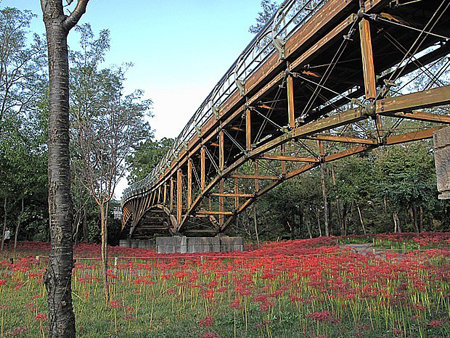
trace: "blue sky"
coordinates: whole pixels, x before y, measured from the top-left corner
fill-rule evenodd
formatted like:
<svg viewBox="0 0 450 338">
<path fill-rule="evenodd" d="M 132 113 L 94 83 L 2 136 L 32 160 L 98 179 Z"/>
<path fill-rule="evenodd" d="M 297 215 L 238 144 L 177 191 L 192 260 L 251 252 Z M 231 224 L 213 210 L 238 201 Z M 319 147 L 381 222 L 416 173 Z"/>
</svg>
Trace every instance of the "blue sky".
<svg viewBox="0 0 450 338">
<path fill-rule="evenodd" d="M 131 61 L 134 65 L 127 74 L 126 90 L 143 89 L 146 97 L 153 100 L 153 117 L 150 122 L 157 138 L 177 136 L 188 120 L 214 86 L 253 37 L 248 31 L 249 26 L 255 23 L 255 19 L 260 9 L 260 0 L 129 0 L 90 0 L 87 10 L 80 23 L 89 22 L 96 34 L 102 29 L 109 29 L 111 33 L 111 51 L 107 54 L 106 64 L 120 64 Z M 39 0 L 0 0 L 0 6 L 30 10 L 39 16 L 33 21 L 32 30 L 38 32 L 44 31 Z M 78 39 L 77 33 L 71 31 L 68 44 L 76 48 Z"/>
</svg>

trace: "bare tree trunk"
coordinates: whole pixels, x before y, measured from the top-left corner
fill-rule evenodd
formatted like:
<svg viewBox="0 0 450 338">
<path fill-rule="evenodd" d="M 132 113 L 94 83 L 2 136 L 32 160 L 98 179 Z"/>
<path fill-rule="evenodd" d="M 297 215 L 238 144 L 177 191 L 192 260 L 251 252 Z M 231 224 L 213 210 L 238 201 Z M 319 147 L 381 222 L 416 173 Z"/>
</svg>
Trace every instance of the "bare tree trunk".
<svg viewBox="0 0 450 338">
<path fill-rule="evenodd" d="M 343 228 L 343 235 L 346 236 L 347 236 L 347 230 L 348 226 L 347 217 L 348 208 L 347 203 L 344 203 L 343 208 L 342 214 Z"/>
<path fill-rule="evenodd" d="M 254 203 L 253 207 L 254 219 L 255 235 L 258 247 L 258 248 L 260 247 L 259 234 L 258 228 L 257 217 L 256 203 Z"/>
<path fill-rule="evenodd" d="M 300 210 L 299 214 L 300 220 L 300 226 L 304 224 L 306 224 L 307 229 L 309 237 L 310 238 L 312 239 L 313 237 L 311 229 L 311 224 L 307 220 L 305 221 L 304 213 Z"/>
<path fill-rule="evenodd" d="M 67 37 L 69 32 L 77 23 L 86 10 L 86 6 L 89 0 L 78 0 L 76 7 L 69 16 L 65 15 L 62 0 L 41 0 L 41 5 L 46 32 L 48 51 L 49 77 L 49 128 L 48 163 L 49 195 L 49 214 L 51 249 L 48 267 L 45 274 L 44 279 L 48 294 L 49 324 L 49 337 L 75 337 L 75 319 L 72 302 L 72 292 L 71 285 L 73 264 L 72 221 L 72 210 L 70 174 L 69 121 L 69 71 Z"/>
<path fill-rule="evenodd" d="M 423 230 L 423 219 L 424 215 L 423 208 L 421 205 L 419 208 L 419 231 L 422 232 Z"/>
<path fill-rule="evenodd" d="M 320 238 L 322 235 L 321 225 L 320 218 L 320 211 L 318 207 L 316 209 L 316 215 L 318 227 L 319 233 Z"/>
<path fill-rule="evenodd" d="M 46 21 L 48 45 L 50 82 L 49 93 L 50 106 L 49 125 L 48 173 L 49 179 L 49 206 L 51 250 L 49 264 L 44 280 L 48 293 L 48 299 L 50 326 L 50 337 L 75 337 L 75 319 L 72 305 L 71 276 L 73 265 L 72 230 L 72 208 L 70 186 L 70 178 L 69 121 L 69 98 L 67 32 L 61 25 L 55 24 L 58 20 L 63 20 L 63 17 L 55 15 L 57 5 L 54 0 L 50 8 L 44 12 L 44 23 Z"/>
<path fill-rule="evenodd" d="M 325 174 L 323 165 L 324 164 L 320 165 L 321 183 L 323 199 L 324 209 L 324 216 L 325 232 L 325 236 L 329 238 L 329 220 L 328 205 L 328 201 L 326 188 L 325 179 Z"/>
<path fill-rule="evenodd" d="M 364 235 L 368 235 L 367 234 L 364 222 L 362 215 L 362 213 L 360 207 L 358 203 L 356 203 L 356 205 L 358 212 L 360 220 Z"/>
<path fill-rule="evenodd" d="M 83 209 L 83 242 L 89 242 L 89 238 L 87 222 L 87 215 L 86 206 L 84 206 Z"/>
<path fill-rule="evenodd" d="M 342 235 L 344 234 L 343 223 L 342 214 L 342 210 L 341 201 L 339 197 L 336 197 L 336 206 L 338 223 L 340 231 L 341 236 Z M 336 181 L 336 177 L 334 167 L 334 165 L 331 165 L 331 169 L 333 184 L 333 185 L 335 188 L 337 184 Z"/>
<path fill-rule="evenodd" d="M 417 210 L 415 206 L 413 207 L 411 207 L 410 210 L 411 219 L 414 227 L 414 231 L 417 233 L 419 233 L 418 221 Z"/>
<path fill-rule="evenodd" d="M 394 211 L 393 213 L 394 227 L 394 232 L 396 232 L 400 233 L 401 231 L 400 221 L 398 215 L 398 213 Z"/>
<path fill-rule="evenodd" d="M 2 238 L 0 250 L 3 251 L 4 249 L 4 243 L 6 230 L 7 222 L 7 199 L 5 196 L 4 201 L 4 220 L 2 234 Z"/>
<path fill-rule="evenodd" d="M 108 304 L 110 297 L 109 288 L 107 275 L 108 265 L 108 258 L 107 235 L 107 221 L 108 207 L 109 203 L 107 202 L 99 205 L 100 209 L 101 223 L 101 254 L 102 262 L 103 282 L 105 299 Z"/>
<path fill-rule="evenodd" d="M 24 212 L 24 199 L 22 196 L 21 205 L 21 211 L 18 217 L 17 223 L 16 226 L 14 240 L 14 253 L 17 247 L 18 235 L 20 228 L 20 227 Z"/>
<path fill-rule="evenodd" d="M 79 229 L 82 220 L 82 216 L 81 214 L 82 210 L 77 210 L 75 217 L 74 223 L 75 225 L 73 231 L 73 239 L 75 247 L 77 245 Z"/>
</svg>

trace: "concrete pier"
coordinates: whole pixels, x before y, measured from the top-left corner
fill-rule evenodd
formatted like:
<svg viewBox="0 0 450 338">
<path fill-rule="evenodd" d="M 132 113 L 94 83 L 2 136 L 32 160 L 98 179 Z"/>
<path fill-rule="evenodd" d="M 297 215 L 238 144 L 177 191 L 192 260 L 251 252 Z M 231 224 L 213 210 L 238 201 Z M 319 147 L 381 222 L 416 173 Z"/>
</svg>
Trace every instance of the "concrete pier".
<svg viewBox="0 0 450 338">
<path fill-rule="evenodd" d="M 158 253 L 197 253 L 216 252 L 220 252 L 243 251 L 244 247 L 244 240 L 240 237 L 229 237 L 225 236 L 217 237 L 197 237 L 176 236 L 172 237 L 160 237 L 156 238 L 156 249 Z"/>
<path fill-rule="evenodd" d="M 159 253 L 196 253 L 219 252 L 223 252 L 244 251 L 244 241 L 242 237 L 230 237 L 226 236 L 208 237 L 196 237 L 174 236 L 172 237 L 157 237 L 156 240 L 128 239 L 120 240 L 119 245 L 121 247 L 151 249 L 155 249 Z"/>
<path fill-rule="evenodd" d="M 124 239 L 119 241 L 119 246 L 122 247 L 134 248 L 149 249 L 154 249 L 156 248 L 155 241 L 154 239 L 150 240 L 130 239 Z"/>
<path fill-rule="evenodd" d="M 434 135 L 435 162 L 436 166 L 437 182 L 437 188 L 439 192 L 438 199 L 450 199 L 450 127 L 446 127 L 435 132 Z"/>
</svg>

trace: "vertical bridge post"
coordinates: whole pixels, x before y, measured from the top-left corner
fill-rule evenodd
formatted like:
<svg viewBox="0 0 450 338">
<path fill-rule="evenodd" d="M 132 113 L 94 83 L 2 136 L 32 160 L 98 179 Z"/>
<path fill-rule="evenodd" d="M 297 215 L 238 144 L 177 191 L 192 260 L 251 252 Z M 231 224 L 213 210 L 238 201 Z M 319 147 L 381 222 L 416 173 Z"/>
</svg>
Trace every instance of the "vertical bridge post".
<svg viewBox="0 0 450 338">
<path fill-rule="evenodd" d="M 182 209 L 183 203 L 182 199 L 183 195 L 183 184 L 182 179 L 183 175 L 181 169 L 177 169 L 177 203 L 176 207 L 177 215 L 177 222 L 178 226 L 181 222 L 182 218 Z"/>
<path fill-rule="evenodd" d="M 361 45 L 362 61 L 364 79 L 365 91 L 365 95 L 366 99 L 370 100 L 374 100 L 376 97 L 376 82 L 374 64 L 372 45 L 371 35 L 370 30 L 370 25 L 369 21 L 363 18 L 359 24 Z"/>
<path fill-rule="evenodd" d="M 288 109 L 288 121 L 290 129 L 295 128 L 295 116 L 294 112 L 295 108 L 294 101 L 294 93 L 293 78 L 290 74 L 287 78 L 287 89 Z"/>
<path fill-rule="evenodd" d="M 251 150 L 251 128 L 252 130 L 251 123 L 251 111 L 250 109 L 246 109 L 246 150 L 249 151 Z"/>
</svg>

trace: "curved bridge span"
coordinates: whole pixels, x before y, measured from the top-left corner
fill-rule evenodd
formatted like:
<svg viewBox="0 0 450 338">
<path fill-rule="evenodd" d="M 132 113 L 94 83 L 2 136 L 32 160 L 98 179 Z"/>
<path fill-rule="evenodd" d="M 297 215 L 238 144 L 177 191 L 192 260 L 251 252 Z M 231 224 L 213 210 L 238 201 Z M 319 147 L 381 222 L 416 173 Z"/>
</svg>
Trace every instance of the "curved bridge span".
<svg viewBox="0 0 450 338">
<path fill-rule="evenodd" d="M 259 197 L 284 181 L 329 162 L 378 147 L 430 138 L 435 131 L 450 123 L 448 105 L 450 101 L 449 70 L 450 5 L 448 0 L 308 0 L 286 0 L 280 9 L 242 53 L 204 101 L 180 134 L 171 150 L 149 175 L 126 190 L 122 202 L 123 213 L 122 225 L 130 237 L 147 230 L 168 230 L 173 234 L 194 232 L 199 233 L 219 233 L 224 231 L 236 217 Z M 408 123 L 408 133 L 400 131 L 399 123 Z"/>
</svg>

